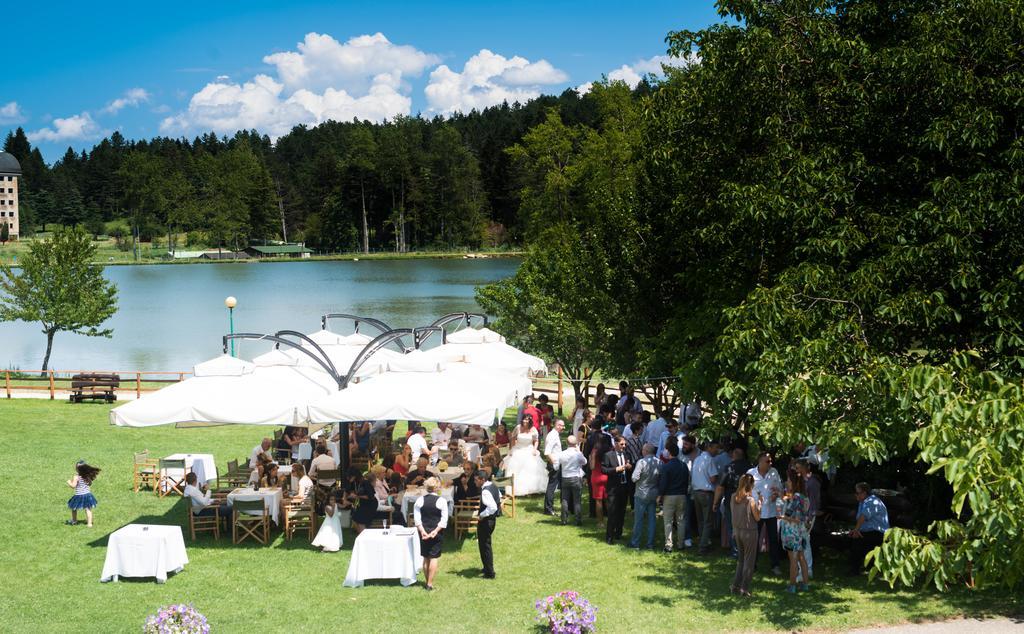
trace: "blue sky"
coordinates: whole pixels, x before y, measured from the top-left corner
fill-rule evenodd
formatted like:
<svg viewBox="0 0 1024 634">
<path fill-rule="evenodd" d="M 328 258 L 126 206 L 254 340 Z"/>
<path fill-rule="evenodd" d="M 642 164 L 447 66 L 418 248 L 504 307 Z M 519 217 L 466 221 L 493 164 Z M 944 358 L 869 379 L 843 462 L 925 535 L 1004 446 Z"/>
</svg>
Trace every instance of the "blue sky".
<svg viewBox="0 0 1024 634">
<path fill-rule="evenodd" d="M 628 81 L 660 67 L 668 30 L 699 28 L 717 20 L 711 1 L 579 2 L 261 2 L 12 3 L 4 12 L 4 78 L 0 88 L 0 135 L 21 125 L 52 162 L 69 146 L 81 150 L 115 129 L 130 138 L 191 135 L 211 130 L 228 134 L 240 127 L 253 127 L 277 137 L 299 122 L 313 124 L 331 118 L 383 119 L 400 114 L 443 114 L 582 85 L 606 75 Z"/>
</svg>

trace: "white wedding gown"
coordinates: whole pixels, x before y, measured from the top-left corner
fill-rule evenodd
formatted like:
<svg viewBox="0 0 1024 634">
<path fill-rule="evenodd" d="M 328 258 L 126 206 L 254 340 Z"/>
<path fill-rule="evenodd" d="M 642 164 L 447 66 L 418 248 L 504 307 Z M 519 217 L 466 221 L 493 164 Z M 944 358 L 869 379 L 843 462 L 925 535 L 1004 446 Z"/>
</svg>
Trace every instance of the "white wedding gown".
<svg viewBox="0 0 1024 634">
<path fill-rule="evenodd" d="M 516 496 L 546 492 L 548 478 L 547 470 L 542 456 L 534 454 L 533 442 L 538 436 L 536 429 L 531 429 L 529 433 L 519 433 L 505 462 L 505 475 L 514 475 L 514 490 Z"/>
</svg>

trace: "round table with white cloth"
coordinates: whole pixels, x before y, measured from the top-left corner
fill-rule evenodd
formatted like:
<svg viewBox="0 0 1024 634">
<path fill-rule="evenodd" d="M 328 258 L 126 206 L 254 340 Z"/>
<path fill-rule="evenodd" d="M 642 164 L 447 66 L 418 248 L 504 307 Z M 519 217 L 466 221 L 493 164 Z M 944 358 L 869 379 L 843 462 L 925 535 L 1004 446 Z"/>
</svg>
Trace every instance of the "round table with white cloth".
<svg viewBox="0 0 1024 634">
<path fill-rule="evenodd" d="M 385 530 L 367 529 L 357 536 L 353 544 L 350 564 L 342 586 L 355 588 L 362 587 L 366 579 L 399 579 L 403 586 L 413 585 L 422 566 L 420 551 L 420 541 L 416 529 L 393 528 Z"/>
<path fill-rule="evenodd" d="M 169 573 L 180 572 L 188 561 L 182 532 L 180 526 L 160 525 L 128 524 L 109 535 L 106 556 L 101 575 L 101 582 L 118 581 L 118 577 L 154 577 L 158 583 L 164 583 Z"/>
<path fill-rule="evenodd" d="M 186 469 L 196 474 L 198 483 L 207 483 L 217 478 L 217 471 L 213 454 L 183 453 L 177 453 L 165 457 L 164 460 L 184 460 Z M 179 469 L 167 469 L 167 475 L 178 480 L 183 479 L 185 474 Z"/>
</svg>

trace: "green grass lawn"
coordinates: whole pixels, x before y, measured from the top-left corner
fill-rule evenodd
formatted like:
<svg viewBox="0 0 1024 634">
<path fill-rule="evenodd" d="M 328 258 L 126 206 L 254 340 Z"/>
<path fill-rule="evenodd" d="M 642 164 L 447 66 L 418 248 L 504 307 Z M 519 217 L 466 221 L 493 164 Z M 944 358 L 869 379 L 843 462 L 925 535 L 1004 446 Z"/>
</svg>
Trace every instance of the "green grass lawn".
<svg viewBox="0 0 1024 634">
<path fill-rule="evenodd" d="M 131 522 L 180 524 L 186 519 L 181 499 L 131 491 L 132 452 L 147 448 L 158 456 L 181 452 L 213 453 L 221 470 L 228 459 L 246 456 L 267 430 L 251 427 L 125 429 L 108 426 L 108 405 L 25 400 L 0 402 L 0 482 L 4 482 L 3 526 L 5 530 L 0 583 L 0 632 L 138 631 L 146 615 L 171 602 L 191 602 L 209 618 L 213 632 L 325 630 L 329 625 L 362 632 L 454 631 L 463 632 L 520 632 L 533 630 L 533 601 L 563 589 L 578 589 L 598 607 L 598 631 L 682 631 L 839 630 L 860 626 L 971 615 L 1020 613 L 1022 600 L 995 592 L 892 590 L 884 584 L 837 577 L 842 562 L 832 558 L 816 565 L 818 578 L 810 594 L 784 595 L 784 581 L 759 575 L 754 578 L 755 599 L 749 602 L 727 593 L 734 563 L 726 557 L 699 558 L 689 553 L 636 552 L 603 544 L 592 520 L 581 528 L 563 527 L 539 513 L 539 498 L 524 501 L 515 519 L 501 518 L 494 539 L 498 580 L 481 580 L 475 540 L 447 540 L 435 594 L 393 582 L 373 582 L 358 590 L 342 588 L 353 534 L 345 531 L 346 549 L 337 554 L 320 554 L 301 539 L 286 543 L 277 532 L 270 547 L 231 544 L 229 539 L 186 542 L 190 563 L 164 585 L 145 580 L 100 584 L 107 534 Z M 100 502 L 94 528 L 63 526 L 70 489 L 65 484 L 79 458 L 104 469 L 92 489 Z"/>
</svg>

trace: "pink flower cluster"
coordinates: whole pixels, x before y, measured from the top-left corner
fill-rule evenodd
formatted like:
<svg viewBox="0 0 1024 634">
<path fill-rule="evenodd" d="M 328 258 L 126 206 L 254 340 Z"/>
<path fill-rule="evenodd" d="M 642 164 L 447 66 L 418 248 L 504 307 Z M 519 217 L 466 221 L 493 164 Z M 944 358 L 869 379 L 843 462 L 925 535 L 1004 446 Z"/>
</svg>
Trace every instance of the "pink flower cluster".
<svg viewBox="0 0 1024 634">
<path fill-rule="evenodd" d="M 535 606 L 537 613 L 536 620 L 541 623 L 547 623 L 552 634 L 587 634 L 595 630 L 597 608 L 575 591 L 563 591 L 536 601 Z"/>
</svg>

